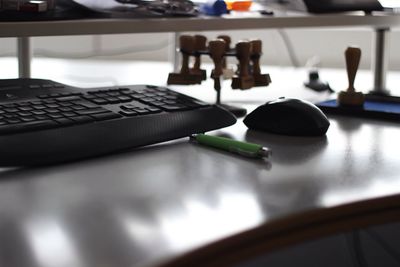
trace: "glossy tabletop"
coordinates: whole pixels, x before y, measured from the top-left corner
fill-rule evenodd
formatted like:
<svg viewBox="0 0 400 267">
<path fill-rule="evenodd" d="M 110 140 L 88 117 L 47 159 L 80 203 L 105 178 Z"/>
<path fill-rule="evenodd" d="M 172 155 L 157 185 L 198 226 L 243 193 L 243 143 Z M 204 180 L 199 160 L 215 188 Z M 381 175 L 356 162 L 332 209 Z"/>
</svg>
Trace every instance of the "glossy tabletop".
<svg viewBox="0 0 400 267">
<path fill-rule="evenodd" d="M 396 140 L 400 134 L 400 129 L 397 124 L 331 117 L 331 126 L 326 137 L 312 138 L 286 137 L 247 131 L 241 122 L 229 129 L 220 130 L 220 132 L 270 147 L 273 151 L 273 157 L 268 161 L 247 159 L 192 144 L 185 139 L 111 156 L 56 166 L 32 169 L 5 169 L 0 172 L 0 266 L 111 266 L 116 267 L 152 265 L 176 257 L 193 249 L 288 216 L 310 210 L 331 208 L 338 205 L 399 193 L 400 183 L 399 149 Z"/>
<path fill-rule="evenodd" d="M 234 254 L 255 243 L 276 240 L 286 232 L 302 225 L 316 225 L 345 216 L 395 208 L 399 206 L 400 179 L 399 124 L 374 120 L 329 116 L 331 125 L 325 137 L 289 137 L 250 131 L 240 121 L 234 126 L 213 133 L 261 144 L 272 149 L 274 155 L 268 160 L 253 160 L 189 143 L 187 138 L 147 147 L 109 156 L 65 164 L 38 168 L 0 169 L 0 266 L 60 267 L 67 266 L 81 267 L 202 266 L 225 266 L 217 263 L 212 264 L 202 263 L 199 259 L 217 259 L 225 253 Z M 265 100 L 247 101 L 250 110 Z M 271 86 L 271 95 L 277 94 L 278 87 Z"/>
</svg>

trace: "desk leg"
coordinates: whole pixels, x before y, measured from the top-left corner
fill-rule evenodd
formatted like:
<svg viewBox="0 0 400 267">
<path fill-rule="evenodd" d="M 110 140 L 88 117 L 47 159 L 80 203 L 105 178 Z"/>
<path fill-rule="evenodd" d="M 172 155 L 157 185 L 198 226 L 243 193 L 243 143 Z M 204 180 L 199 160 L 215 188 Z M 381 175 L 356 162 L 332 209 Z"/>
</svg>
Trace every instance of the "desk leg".
<svg viewBox="0 0 400 267">
<path fill-rule="evenodd" d="M 30 37 L 18 37 L 17 39 L 18 55 L 19 77 L 20 78 L 30 78 L 31 76 L 31 64 L 32 52 L 31 48 Z"/>
<path fill-rule="evenodd" d="M 372 69 L 374 73 L 374 88 L 370 92 L 370 94 L 380 96 L 387 96 L 390 94 L 386 87 L 386 76 L 388 68 L 389 50 L 389 40 L 390 28 L 384 28 L 382 29 L 375 29 L 375 49 L 373 57 L 373 62 Z"/>
<path fill-rule="evenodd" d="M 179 44 L 179 40 L 181 33 L 179 32 L 175 32 L 174 34 L 173 32 L 172 45 L 171 43 L 172 49 L 171 53 L 173 60 L 173 68 L 174 72 L 179 72 L 180 70 L 180 57 Z"/>
</svg>

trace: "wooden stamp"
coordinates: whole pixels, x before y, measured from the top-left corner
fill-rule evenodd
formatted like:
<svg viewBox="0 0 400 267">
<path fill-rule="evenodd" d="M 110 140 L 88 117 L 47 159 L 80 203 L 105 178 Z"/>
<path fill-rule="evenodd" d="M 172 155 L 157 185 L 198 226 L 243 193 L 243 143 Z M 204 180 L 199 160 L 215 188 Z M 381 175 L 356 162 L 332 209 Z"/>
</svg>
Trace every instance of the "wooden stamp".
<svg viewBox="0 0 400 267">
<path fill-rule="evenodd" d="M 268 74 L 261 74 L 260 62 L 260 58 L 262 54 L 262 43 L 260 39 L 254 39 L 256 40 L 251 40 L 251 54 L 250 58 L 252 63 L 252 72 L 254 80 L 254 86 L 268 86 L 271 82 L 270 75 Z"/>
<path fill-rule="evenodd" d="M 239 69 L 238 74 L 233 77 L 232 79 L 232 83 L 231 85 L 232 89 L 241 89 L 243 90 L 252 88 L 254 85 L 254 79 L 252 75 L 250 75 L 249 68 L 250 59 L 251 45 L 249 41 L 241 41 L 236 44 L 236 56 L 239 61 Z"/>
<path fill-rule="evenodd" d="M 203 52 L 207 50 L 207 44 L 206 46 L 207 38 L 203 35 L 194 35 L 194 56 L 195 60 L 194 63 L 193 68 L 190 69 L 190 73 L 192 74 L 201 76 L 202 81 L 207 79 L 207 77 L 206 70 L 202 69 L 201 68 L 201 52 Z"/>
<path fill-rule="evenodd" d="M 193 36 L 187 35 L 181 35 L 180 38 L 180 50 L 182 54 L 182 62 L 181 69 L 179 73 L 170 73 L 166 84 L 190 85 L 191 84 L 200 84 L 202 80 L 201 75 L 194 74 L 190 73 L 189 63 L 190 57 L 193 54 L 195 46 L 195 40 Z"/>
<path fill-rule="evenodd" d="M 348 47 L 345 52 L 346 64 L 346 68 L 348 77 L 349 85 L 347 91 L 341 91 L 338 95 L 337 100 L 338 104 L 342 106 L 361 107 L 363 106 L 365 99 L 363 92 L 357 92 L 354 87 L 354 83 L 359 64 L 361 56 L 361 49 L 356 47 Z"/>
<path fill-rule="evenodd" d="M 233 75 L 234 77 L 235 72 L 233 68 L 229 68 L 228 66 L 227 57 L 224 57 L 223 62 L 223 79 L 232 79 Z M 225 42 L 225 52 L 228 53 L 231 51 L 231 46 L 230 48 L 231 43 L 231 39 L 230 36 L 226 35 L 220 35 L 216 38 L 221 39 L 223 39 Z"/>
</svg>

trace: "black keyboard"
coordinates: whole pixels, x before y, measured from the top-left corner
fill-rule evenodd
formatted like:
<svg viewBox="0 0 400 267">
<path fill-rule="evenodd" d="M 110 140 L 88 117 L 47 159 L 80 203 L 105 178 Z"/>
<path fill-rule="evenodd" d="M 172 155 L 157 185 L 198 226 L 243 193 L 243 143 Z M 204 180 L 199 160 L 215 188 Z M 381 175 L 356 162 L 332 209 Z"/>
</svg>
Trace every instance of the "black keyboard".
<svg viewBox="0 0 400 267">
<path fill-rule="evenodd" d="M 85 89 L 73 87 L 49 80 L 35 79 L 13 79 L 0 81 L 0 166 L 25 166 L 49 164 L 74 160 L 106 154 L 130 148 L 152 144 L 188 136 L 195 133 L 200 133 L 234 124 L 236 120 L 231 113 L 215 105 L 211 105 L 188 96 L 176 92 L 164 87 L 145 85 Z"/>
</svg>

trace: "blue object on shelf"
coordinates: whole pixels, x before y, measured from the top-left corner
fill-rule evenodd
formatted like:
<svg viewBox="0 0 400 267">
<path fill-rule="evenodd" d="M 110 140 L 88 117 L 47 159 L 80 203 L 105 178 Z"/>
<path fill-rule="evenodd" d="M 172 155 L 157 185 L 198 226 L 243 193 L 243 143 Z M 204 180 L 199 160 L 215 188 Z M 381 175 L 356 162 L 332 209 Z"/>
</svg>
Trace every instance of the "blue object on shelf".
<svg viewBox="0 0 400 267">
<path fill-rule="evenodd" d="M 207 15 L 214 16 L 220 16 L 228 13 L 227 7 L 225 1 L 221 0 L 213 0 L 207 2 L 203 5 L 201 7 L 201 12 Z"/>
</svg>

